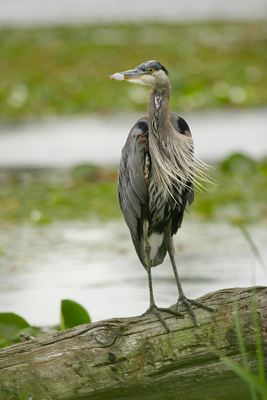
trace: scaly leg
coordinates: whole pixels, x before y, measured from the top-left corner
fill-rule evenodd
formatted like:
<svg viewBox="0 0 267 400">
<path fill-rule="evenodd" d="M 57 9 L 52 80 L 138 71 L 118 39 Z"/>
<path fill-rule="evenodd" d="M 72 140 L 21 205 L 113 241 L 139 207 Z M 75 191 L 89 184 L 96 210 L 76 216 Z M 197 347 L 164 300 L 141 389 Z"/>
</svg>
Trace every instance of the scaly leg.
<svg viewBox="0 0 267 400">
<path fill-rule="evenodd" d="M 181 316 L 181 314 L 172 310 L 168 308 L 158 308 L 155 303 L 153 292 L 152 280 L 151 269 L 151 260 L 150 255 L 151 247 L 149 243 L 148 236 L 148 221 L 145 221 L 143 226 L 144 234 L 145 246 L 145 250 L 147 261 L 148 285 L 149 283 L 150 304 L 149 309 L 143 314 L 141 315 L 144 315 L 148 313 L 154 313 L 159 319 L 162 323 L 166 330 L 171 334 L 171 330 L 165 321 L 160 312 L 161 311 L 167 312 L 173 315 L 177 316 Z"/>
<path fill-rule="evenodd" d="M 173 244 L 173 242 L 171 234 L 171 221 L 170 221 L 166 231 L 165 234 L 165 245 L 169 254 L 174 273 L 178 290 L 179 296 L 177 304 L 177 312 L 181 312 L 182 305 L 185 305 L 192 317 L 194 321 L 195 325 L 199 327 L 200 325 L 193 310 L 192 305 L 195 305 L 211 312 L 213 311 L 213 309 L 197 301 L 188 299 L 185 295 L 182 288 L 177 269 L 174 257 Z"/>
</svg>

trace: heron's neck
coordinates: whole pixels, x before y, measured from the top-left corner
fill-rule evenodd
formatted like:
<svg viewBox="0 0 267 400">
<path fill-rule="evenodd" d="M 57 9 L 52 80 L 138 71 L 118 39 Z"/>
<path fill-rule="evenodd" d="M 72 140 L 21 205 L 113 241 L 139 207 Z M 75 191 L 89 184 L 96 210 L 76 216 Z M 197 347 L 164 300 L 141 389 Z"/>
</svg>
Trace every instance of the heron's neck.
<svg viewBox="0 0 267 400">
<path fill-rule="evenodd" d="M 161 90 L 153 89 L 152 90 L 150 95 L 150 99 L 148 112 L 149 116 L 149 131 L 160 139 L 163 138 L 167 131 L 169 126 L 171 126 L 170 117 L 169 106 L 170 88 L 170 84 Z"/>
</svg>

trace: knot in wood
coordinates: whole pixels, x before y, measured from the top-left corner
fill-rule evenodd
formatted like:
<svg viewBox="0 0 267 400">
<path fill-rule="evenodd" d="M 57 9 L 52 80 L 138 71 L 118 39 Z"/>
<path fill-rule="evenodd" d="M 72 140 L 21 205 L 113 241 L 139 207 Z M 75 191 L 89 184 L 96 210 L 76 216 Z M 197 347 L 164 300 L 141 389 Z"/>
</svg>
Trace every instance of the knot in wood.
<svg viewBox="0 0 267 400">
<path fill-rule="evenodd" d="M 110 329 L 101 329 L 94 333 L 94 338 L 98 343 L 104 347 L 108 347 L 113 345 L 115 342 L 118 336 L 118 334 L 117 332 Z"/>
<path fill-rule="evenodd" d="M 238 346 L 238 342 L 237 335 L 235 328 L 231 328 L 226 332 L 225 337 L 225 338 L 228 342 L 230 347 L 236 347 Z"/>
<path fill-rule="evenodd" d="M 108 356 L 109 362 L 114 363 L 116 362 L 116 355 L 114 353 L 110 352 L 109 351 Z"/>
<path fill-rule="evenodd" d="M 20 332 L 20 338 L 22 342 L 26 342 L 31 340 L 34 339 L 34 336 L 33 336 L 26 332 L 22 332 L 21 334 Z"/>
</svg>

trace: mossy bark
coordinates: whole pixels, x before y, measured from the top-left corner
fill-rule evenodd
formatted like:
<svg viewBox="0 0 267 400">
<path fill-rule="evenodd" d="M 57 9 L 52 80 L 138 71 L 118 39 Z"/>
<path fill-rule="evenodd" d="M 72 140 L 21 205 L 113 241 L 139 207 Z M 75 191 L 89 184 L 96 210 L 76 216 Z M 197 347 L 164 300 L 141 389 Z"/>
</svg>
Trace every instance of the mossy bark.
<svg viewBox="0 0 267 400">
<path fill-rule="evenodd" d="M 251 297 L 252 293 L 251 288 L 237 288 L 221 290 L 204 296 L 199 300 L 215 309 L 213 313 L 200 309 L 196 309 L 197 317 L 201 325 L 200 329 L 196 327 L 186 311 L 182 319 L 166 314 L 166 319 L 173 332 L 169 335 L 155 316 L 150 314 L 140 317 L 111 319 L 77 327 L 15 345 L 0 350 L 0 399 L 22 399 L 22 392 L 26 393 L 24 399 L 43 400 L 77 400 L 134 399 L 143 400 L 172 399 L 191 400 L 218 399 L 250 399 L 249 388 L 225 364 L 218 355 L 230 357 L 234 361 L 241 363 L 241 357 L 238 344 L 233 313 L 233 302 L 237 301 L 242 331 L 251 370 L 257 372 L 257 360 L 255 352 L 255 338 Z M 267 352 L 267 288 L 256 287 L 257 304 L 265 361 Z"/>
</svg>

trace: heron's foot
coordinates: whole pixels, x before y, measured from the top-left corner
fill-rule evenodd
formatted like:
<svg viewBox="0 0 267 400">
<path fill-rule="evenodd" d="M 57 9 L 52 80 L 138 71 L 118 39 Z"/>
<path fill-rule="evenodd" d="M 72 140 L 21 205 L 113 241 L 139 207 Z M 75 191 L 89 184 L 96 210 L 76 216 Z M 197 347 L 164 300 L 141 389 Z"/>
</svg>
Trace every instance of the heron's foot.
<svg viewBox="0 0 267 400">
<path fill-rule="evenodd" d="M 154 313 L 156 315 L 163 325 L 168 332 L 169 333 L 171 333 L 172 332 L 168 325 L 164 319 L 161 313 L 161 312 L 165 312 L 171 314 L 175 316 L 182 317 L 182 314 L 177 311 L 177 312 L 174 311 L 169 308 L 160 308 L 155 305 L 151 305 L 148 310 L 144 313 L 141 315 L 143 316 L 150 313 Z"/>
<path fill-rule="evenodd" d="M 205 305 L 197 301 L 188 299 L 183 295 L 181 296 L 179 296 L 179 297 L 177 305 L 177 313 L 179 313 L 180 312 L 183 305 L 187 308 L 193 319 L 196 326 L 199 327 L 200 327 L 200 325 L 197 319 L 194 311 L 192 307 L 192 305 L 197 305 L 195 306 L 200 307 L 209 311 L 211 312 L 215 311 L 212 308 Z"/>
</svg>

